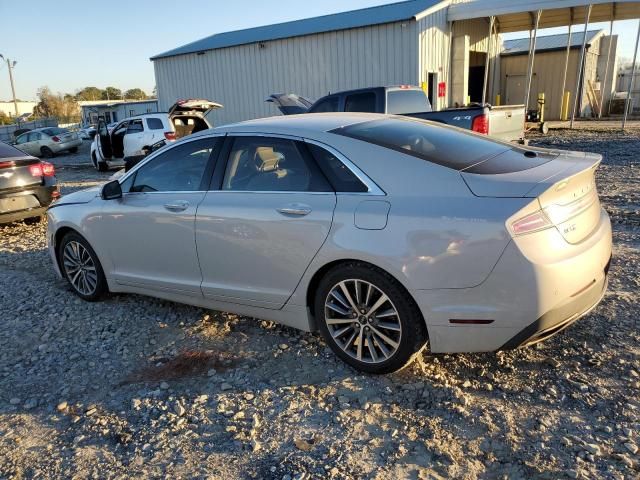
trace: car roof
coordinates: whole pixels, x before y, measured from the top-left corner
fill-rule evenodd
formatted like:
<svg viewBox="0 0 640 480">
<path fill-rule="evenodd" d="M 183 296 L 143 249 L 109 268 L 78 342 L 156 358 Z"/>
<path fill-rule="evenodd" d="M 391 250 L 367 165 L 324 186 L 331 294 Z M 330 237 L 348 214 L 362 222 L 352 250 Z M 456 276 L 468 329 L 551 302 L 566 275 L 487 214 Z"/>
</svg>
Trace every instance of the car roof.
<svg viewBox="0 0 640 480">
<path fill-rule="evenodd" d="M 280 134 L 286 134 L 294 136 L 303 136 L 321 132 L 325 132 L 345 126 L 389 117 L 381 114 L 348 112 L 350 113 L 332 113 L 319 113 L 268 117 L 236 123 L 215 128 L 213 131 L 229 133 L 236 132 L 257 132 Z"/>
</svg>

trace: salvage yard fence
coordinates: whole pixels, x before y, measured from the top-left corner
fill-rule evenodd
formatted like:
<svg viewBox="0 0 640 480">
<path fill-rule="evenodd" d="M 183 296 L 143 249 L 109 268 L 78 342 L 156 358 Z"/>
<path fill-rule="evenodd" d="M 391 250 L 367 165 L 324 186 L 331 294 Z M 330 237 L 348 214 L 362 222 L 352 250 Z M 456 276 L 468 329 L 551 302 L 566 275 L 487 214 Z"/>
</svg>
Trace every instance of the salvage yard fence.
<svg viewBox="0 0 640 480">
<path fill-rule="evenodd" d="M 39 119 L 27 122 L 21 122 L 17 124 L 5 125 L 0 126 L 0 141 L 7 143 L 12 142 L 15 138 L 14 131 L 21 129 L 28 129 L 32 130 L 37 128 L 50 127 L 54 127 L 58 126 L 58 120 L 54 118 L 46 118 L 44 119 Z"/>
</svg>

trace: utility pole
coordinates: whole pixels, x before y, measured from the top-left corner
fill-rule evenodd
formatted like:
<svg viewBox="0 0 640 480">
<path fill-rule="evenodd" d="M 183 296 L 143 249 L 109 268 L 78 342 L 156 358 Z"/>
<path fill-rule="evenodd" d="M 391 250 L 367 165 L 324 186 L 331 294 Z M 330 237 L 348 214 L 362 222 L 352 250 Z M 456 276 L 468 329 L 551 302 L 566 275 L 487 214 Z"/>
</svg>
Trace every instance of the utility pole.
<svg viewBox="0 0 640 480">
<path fill-rule="evenodd" d="M 18 62 L 14 61 L 13 62 L 8 58 L 6 58 L 12 92 L 15 114 L 16 118 L 19 116 L 17 102 L 15 92 L 14 80 L 13 79 L 12 70 Z M 0 58 L 5 59 L 1 53 Z"/>
</svg>

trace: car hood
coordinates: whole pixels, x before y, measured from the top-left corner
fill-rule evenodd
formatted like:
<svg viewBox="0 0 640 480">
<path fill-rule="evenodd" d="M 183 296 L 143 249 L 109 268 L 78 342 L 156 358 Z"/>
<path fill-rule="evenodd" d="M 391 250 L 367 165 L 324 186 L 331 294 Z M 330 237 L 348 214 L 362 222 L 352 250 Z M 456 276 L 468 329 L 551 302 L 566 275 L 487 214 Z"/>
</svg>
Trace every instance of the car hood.
<svg viewBox="0 0 640 480">
<path fill-rule="evenodd" d="M 59 199 L 55 202 L 53 206 L 58 206 L 70 204 L 82 204 L 91 202 L 95 198 L 100 196 L 100 192 L 102 188 L 102 185 L 98 185 L 93 187 L 92 187 L 64 195 Z"/>
</svg>

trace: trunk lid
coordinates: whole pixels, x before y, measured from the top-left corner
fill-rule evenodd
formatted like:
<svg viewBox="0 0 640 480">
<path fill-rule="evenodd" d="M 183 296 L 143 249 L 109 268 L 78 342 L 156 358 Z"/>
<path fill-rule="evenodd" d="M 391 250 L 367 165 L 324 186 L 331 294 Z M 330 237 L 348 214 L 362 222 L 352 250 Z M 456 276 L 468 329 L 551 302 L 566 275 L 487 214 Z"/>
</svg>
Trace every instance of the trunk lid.
<svg viewBox="0 0 640 480">
<path fill-rule="evenodd" d="M 549 160 L 534 167 L 513 172 L 487 173 L 471 173 L 467 170 L 460 173 L 472 192 L 477 196 L 486 197 L 537 198 L 541 209 L 545 215 L 569 243 L 578 243 L 588 236 L 597 226 L 600 218 L 600 204 L 595 183 L 595 172 L 602 159 L 601 155 L 591 153 L 543 150 L 536 149 L 536 158 L 545 157 Z M 507 168 L 505 158 L 500 159 L 503 153 L 487 161 L 484 167 L 487 172 L 492 166 L 503 170 Z"/>
<path fill-rule="evenodd" d="M 179 100 L 170 108 L 168 113 L 170 117 L 177 115 L 193 115 L 197 113 L 204 117 L 209 111 L 216 109 L 223 108 L 222 104 L 204 99 L 186 99 L 182 100 Z"/>
<path fill-rule="evenodd" d="M 265 102 L 273 103 L 276 105 L 283 115 L 290 115 L 307 113 L 307 112 L 313 103 L 307 99 L 298 95 L 290 93 L 280 93 L 276 94 L 273 94 L 266 98 Z"/>
<path fill-rule="evenodd" d="M 20 189 L 28 186 L 41 184 L 42 177 L 32 175 L 28 166 L 41 163 L 39 159 L 26 154 L 20 150 L 12 146 L 0 142 L 0 190 Z"/>
</svg>

